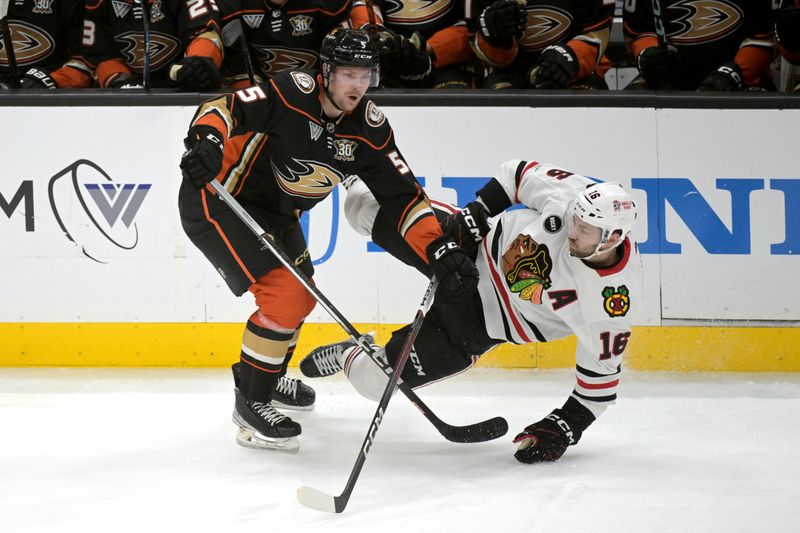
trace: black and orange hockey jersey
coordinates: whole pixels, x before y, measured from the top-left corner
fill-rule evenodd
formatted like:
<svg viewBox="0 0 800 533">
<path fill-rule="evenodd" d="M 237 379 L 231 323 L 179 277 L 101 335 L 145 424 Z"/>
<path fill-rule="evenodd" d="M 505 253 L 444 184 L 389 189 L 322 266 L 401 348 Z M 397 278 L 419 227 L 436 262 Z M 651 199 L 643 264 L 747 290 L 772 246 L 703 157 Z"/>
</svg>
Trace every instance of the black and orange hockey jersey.
<svg viewBox="0 0 800 533">
<path fill-rule="evenodd" d="M 264 0 L 218 0 L 223 26 L 236 18 L 241 18 L 245 36 L 249 48 L 254 71 L 265 80 L 284 70 L 318 69 L 319 50 L 323 39 L 330 30 L 348 19 L 352 0 L 292 0 L 278 7 Z M 237 42 L 226 48 L 223 71 L 234 86 L 248 77 L 241 44 Z"/>
<path fill-rule="evenodd" d="M 742 70 L 745 86 L 762 86 L 769 77 L 769 66 L 772 60 L 774 43 L 773 38 L 771 2 L 767 0 L 662 0 L 661 4 L 667 41 L 678 49 L 680 61 L 679 89 L 695 90 L 703 79 L 725 62 L 735 61 Z M 625 39 L 632 54 L 635 58 L 646 48 L 657 45 L 651 1 L 626 2 L 623 16 Z"/>
<path fill-rule="evenodd" d="M 354 27 L 361 28 L 374 24 L 378 27 L 385 27 L 398 34 L 409 37 L 415 32 L 419 32 L 427 41 L 428 46 L 432 52 L 432 63 L 434 67 L 439 68 L 451 65 L 473 61 L 474 54 L 469 45 L 469 32 L 466 20 L 465 2 L 458 0 L 369 0 L 354 0 L 351 21 Z M 368 8 L 371 4 L 373 15 L 369 15 Z"/>
<path fill-rule="evenodd" d="M 88 86 L 92 83 L 89 70 L 83 62 L 71 60 L 72 56 L 79 51 L 83 25 L 84 5 L 83 0 L 11 0 L 9 7 L 8 18 L 19 74 L 23 75 L 27 70 L 34 67 L 49 72 L 59 87 L 73 87 Z M 1 29 L 0 30 L 0 78 L 8 77 L 9 73 L 9 64 Z"/>
<path fill-rule="evenodd" d="M 150 70 L 152 82 L 169 87 L 169 66 L 187 56 L 203 56 L 211 58 L 218 68 L 222 62 L 222 43 L 219 34 L 219 15 L 216 0 L 146 0 L 149 11 L 150 45 Z M 142 15 L 141 0 L 87 0 L 82 45 L 82 59 L 94 69 L 100 86 L 105 87 L 120 74 L 143 74 L 145 59 L 144 54 L 145 44 Z"/>
<path fill-rule="evenodd" d="M 283 71 L 264 84 L 256 85 L 207 101 L 199 107 L 192 124 L 210 126 L 220 131 L 225 141 L 223 166 L 217 178 L 244 206 L 253 205 L 288 224 L 296 221 L 302 211 L 309 210 L 329 195 L 333 188 L 349 176 L 356 175 L 368 186 L 388 218 L 393 221 L 397 230 L 421 258 L 427 262 L 425 251 L 428 244 L 442 233 L 426 195 L 396 145 L 392 128 L 379 108 L 365 97 L 353 112 L 344 114 L 336 120 L 327 120 L 322 111 L 323 92 L 321 77 L 316 71 Z"/>
<path fill-rule="evenodd" d="M 578 57 L 579 69 L 575 79 L 581 79 L 590 75 L 595 69 L 607 48 L 613 16 L 614 0 L 526 0 L 527 26 L 522 37 L 516 41 L 515 46 L 507 50 L 489 45 L 478 31 L 473 38 L 473 46 L 479 58 L 491 67 L 510 69 L 524 75 L 535 65 L 541 51 L 549 45 L 558 44 L 565 44 L 573 50 Z M 492 2 L 484 2 L 484 7 Z"/>
</svg>

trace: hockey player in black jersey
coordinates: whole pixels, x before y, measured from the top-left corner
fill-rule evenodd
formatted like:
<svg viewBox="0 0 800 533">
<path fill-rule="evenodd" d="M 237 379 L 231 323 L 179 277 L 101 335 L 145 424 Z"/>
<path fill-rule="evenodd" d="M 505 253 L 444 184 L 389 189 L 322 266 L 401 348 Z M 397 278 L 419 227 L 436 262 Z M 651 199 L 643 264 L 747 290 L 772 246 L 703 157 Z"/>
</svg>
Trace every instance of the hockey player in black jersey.
<svg viewBox="0 0 800 533">
<path fill-rule="evenodd" d="M 745 89 L 758 89 L 773 88 L 769 72 L 774 50 L 771 6 L 769 1 L 735 0 L 661 0 L 666 46 L 660 46 L 657 40 L 652 3 L 640 0 L 625 3 L 623 15 L 625 39 L 632 55 L 636 60 L 641 77 L 629 84 L 628 89 L 656 89 L 719 91 L 741 91 Z"/>
<path fill-rule="evenodd" d="M 401 237 L 441 281 L 437 297 L 450 300 L 467 297 L 477 286 L 477 270 L 463 250 L 442 234 L 427 197 L 395 144 L 393 132 L 381 110 L 363 95 L 379 81 L 378 55 L 365 31 L 336 28 L 324 40 L 321 52 L 321 71 L 286 71 L 268 81 L 203 103 L 197 111 L 185 142 L 187 149 L 181 164 L 183 175 L 179 204 L 184 231 L 223 277 L 234 294 L 253 293 L 258 308 L 247 321 L 239 361 L 234 367 L 236 400 L 234 418 L 240 429 L 238 443 L 248 446 L 296 450 L 300 426 L 275 410 L 271 404 L 277 382 L 285 373 L 304 319 L 315 305 L 314 299 L 278 260 L 265 251 L 238 217 L 213 194 L 207 183 L 216 178 L 274 238 L 307 276 L 313 276 L 313 267 L 299 222 L 300 215 L 324 199 L 338 183 L 355 174 L 361 177 Z"/>
<path fill-rule="evenodd" d="M 142 85 L 144 77 L 148 76 L 154 87 L 179 87 L 186 90 L 209 90 L 218 88 L 222 82 L 219 70 L 223 57 L 223 47 L 219 32 L 219 14 L 215 0 L 145 0 L 147 9 L 142 8 L 142 0 L 87 0 L 82 42 L 82 59 L 95 70 L 96 79 L 100 87 L 109 88 L 137 87 Z M 148 35 L 144 30 L 143 12 L 147 14 Z M 149 46 L 147 55 L 144 48 L 149 38 Z"/>
<path fill-rule="evenodd" d="M 88 87 L 92 84 L 91 70 L 87 65 L 73 56 L 79 52 L 84 16 L 84 3 L 80 0 L 11 0 L 8 15 L 8 24 L 14 47 L 15 57 L 22 88 L 65 88 Z M 11 83 L 11 75 L 8 56 L 0 26 L 0 88 Z"/>
<path fill-rule="evenodd" d="M 225 47 L 225 57 L 222 70 L 230 87 L 239 88 L 249 85 L 248 58 L 257 81 L 264 81 L 285 70 L 318 69 L 320 47 L 324 37 L 335 27 L 346 22 L 351 8 L 351 0 L 218 0 L 223 27 L 241 19 L 246 47 L 240 40 Z"/>
</svg>

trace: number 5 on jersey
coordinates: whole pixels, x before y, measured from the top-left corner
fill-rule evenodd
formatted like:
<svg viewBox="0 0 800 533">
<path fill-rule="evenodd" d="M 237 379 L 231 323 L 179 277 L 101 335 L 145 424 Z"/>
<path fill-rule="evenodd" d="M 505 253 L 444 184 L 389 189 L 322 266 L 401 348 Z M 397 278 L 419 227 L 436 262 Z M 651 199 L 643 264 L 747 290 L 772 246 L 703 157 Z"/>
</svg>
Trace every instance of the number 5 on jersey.
<svg viewBox="0 0 800 533">
<path fill-rule="evenodd" d="M 410 168 L 408 166 L 400 156 L 396 150 L 391 152 L 386 155 L 392 163 L 396 168 L 401 175 L 405 175 L 410 172 Z"/>
</svg>

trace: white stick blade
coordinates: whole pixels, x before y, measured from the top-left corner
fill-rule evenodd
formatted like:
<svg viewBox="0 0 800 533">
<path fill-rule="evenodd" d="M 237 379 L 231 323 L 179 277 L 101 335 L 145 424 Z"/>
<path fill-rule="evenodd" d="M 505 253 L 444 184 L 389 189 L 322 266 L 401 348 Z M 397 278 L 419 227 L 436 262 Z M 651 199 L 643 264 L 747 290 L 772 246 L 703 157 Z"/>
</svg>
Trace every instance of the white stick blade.
<svg viewBox="0 0 800 533">
<path fill-rule="evenodd" d="M 336 513 L 334 497 L 308 486 L 300 486 L 297 491 L 297 498 L 300 503 L 307 507 L 323 512 Z"/>
</svg>

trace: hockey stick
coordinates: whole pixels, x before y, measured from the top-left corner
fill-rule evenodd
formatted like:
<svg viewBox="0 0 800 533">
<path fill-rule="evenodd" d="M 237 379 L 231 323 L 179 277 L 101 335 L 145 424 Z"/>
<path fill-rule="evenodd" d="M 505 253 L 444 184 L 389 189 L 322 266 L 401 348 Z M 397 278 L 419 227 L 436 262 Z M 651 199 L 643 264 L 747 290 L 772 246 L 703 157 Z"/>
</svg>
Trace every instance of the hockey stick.
<svg viewBox="0 0 800 533">
<path fill-rule="evenodd" d="M 141 0 L 142 6 L 142 20 L 144 36 L 143 81 L 143 88 L 148 91 L 150 84 L 150 47 L 151 37 L 149 23 L 149 12 L 147 4 L 147 0 Z"/>
<path fill-rule="evenodd" d="M 288 269 L 331 316 L 358 344 L 387 375 L 391 375 L 392 368 L 378 358 L 373 348 L 341 313 L 333 305 L 294 263 L 279 246 L 272 235 L 264 231 L 261 227 L 228 192 L 219 181 L 213 180 L 210 184 L 222 201 L 226 203 L 259 239 L 267 250 L 273 253 L 283 266 Z M 501 417 L 497 417 L 466 426 L 453 426 L 439 419 L 408 385 L 400 383 L 398 387 L 403 393 L 431 423 L 443 437 L 452 442 L 463 443 L 472 443 L 489 441 L 504 436 L 508 430 L 507 421 Z"/>
<path fill-rule="evenodd" d="M 348 480 L 342 493 L 337 496 L 331 496 L 311 487 L 305 486 L 298 487 L 297 498 L 300 503 L 306 506 L 320 511 L 340 513 L 345 509 L 364 464 L 376 434 L 382 421 L 403 369 L 407 361 L 424 318 L 428 310 L 438 281 L 434 278 L 429 285 L 424 296 L 396 362 L 395 367 L 381 397 Z"/>
<path fill-rule="evenodd" d="M 222 37 L 224 45 L 229 47 L 239 40 L 245 63 L 249 79 L 251 85 L 255 85 L 255 80 L 254 71 L 251 60 L 249 47 L 241 19 L 237 18 L 227 24 L 222 29 Z"/>
<path fill-rule="evenodd" d="M 663 12 L 662 12 L 660 0 L 652 0 L 652 8 L 654 20 L 655 33 L 656 33 L 659 48 L 666 49 L 668 44 L 664 22 Z"/>
<path fill-rule="evenodd" d="M 13 43 L 13 39 L 8 21 L 8 15 L 9 5 L 11 0 L 0 0 L 0 31 L 2 31 L 4 47 L 9 65 L 10 73 L 10 80 L 12 87 L 16 89 L 20 88 L 20 80 L 16 58 Z"/>
</svg>

